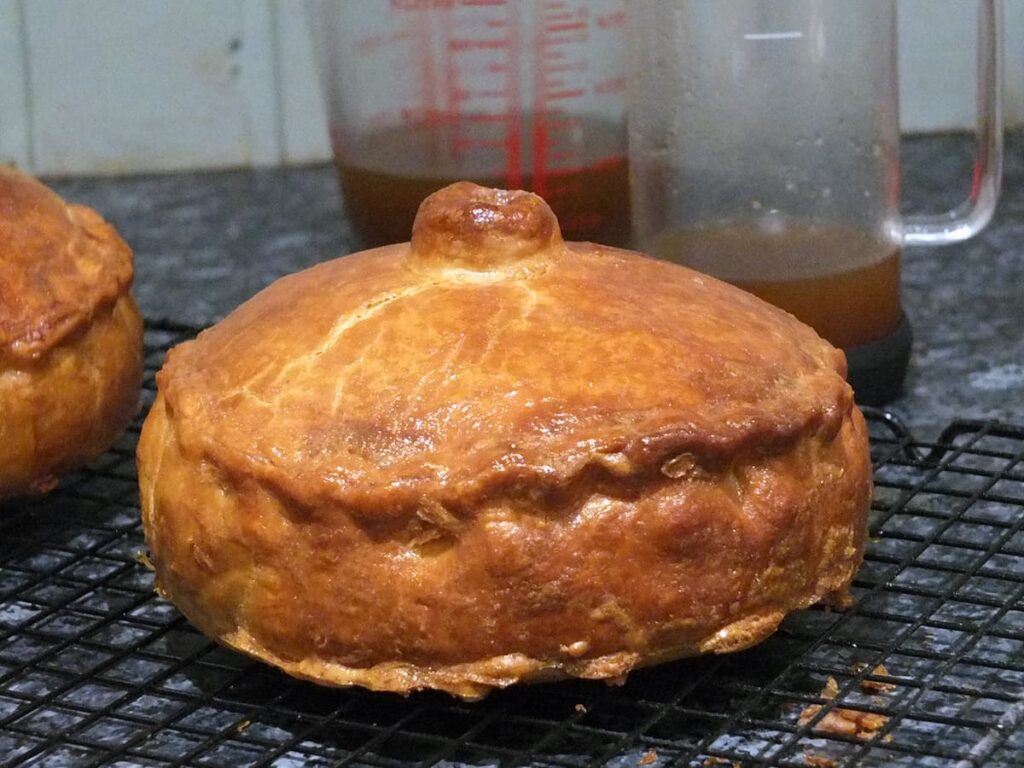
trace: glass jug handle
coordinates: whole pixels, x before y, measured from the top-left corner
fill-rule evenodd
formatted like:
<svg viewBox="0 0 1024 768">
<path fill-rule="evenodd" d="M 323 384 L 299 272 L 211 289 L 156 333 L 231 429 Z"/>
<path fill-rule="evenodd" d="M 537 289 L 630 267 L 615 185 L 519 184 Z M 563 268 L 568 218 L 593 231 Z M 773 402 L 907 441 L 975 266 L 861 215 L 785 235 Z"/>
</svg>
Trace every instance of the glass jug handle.
<svg viewBox="0 0 1024 768">
<path fill-rule="evenodd" d="M 915 215 L 906 217 L 903 226 L 903 245 L 938 245 L 962 241 L 972 237 L 984 228 L 992 217 L 999 197 L 1002 179 L 1003 148 L 1002 93 L 1002 45 L 1000 0 L 978 0 L 979 6 L 978 22 L 977 103 L 975 150 L 972 185 L 969 198 L 955 209 L 940 215 Z"/>
</svg>

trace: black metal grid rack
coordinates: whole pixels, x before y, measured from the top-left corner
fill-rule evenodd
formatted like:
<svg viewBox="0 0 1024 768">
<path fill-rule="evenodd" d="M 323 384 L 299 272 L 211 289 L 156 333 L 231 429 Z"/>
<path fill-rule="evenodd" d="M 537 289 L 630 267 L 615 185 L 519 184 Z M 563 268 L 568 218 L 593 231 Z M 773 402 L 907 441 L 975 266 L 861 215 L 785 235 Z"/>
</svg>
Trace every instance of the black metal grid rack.
<svg viewBox="0 0 1024 768">
<path fill-rule="evenodd" d="M 1019 766 L 1024 756 L 1024 428 L 958 421 L 934 444 L 918 444 L 893 420 L 876 413 L 872 420 L 876 483 L 870 550 L 854 585 L 855 606 L 843 612 L 817 608 L 797 613 L 768 642 L 741 654 L 683 661 L 635 673 L 622 688 L 584 681 L 515 688 L 470 705 L 433 693 L 403 698 L 357 690 L 330 690 L 295 681 L 209 642 L 152 591 L 151 575 L 136 559 L 144 547 L 138 517 L 133 450 L 139 425 L 90 468 L 69 478 L 49 498 L 0 508 L 0 766 L 200 766 L 481 765 L 750 766 Z M 153 374 L 167 349 L 192 332 L 162 324 L 147 331 L 146 397 L 153 399 Z M 841 735 L 826 729 L 842 715 L 865 724 L 860 734 Z M 833 698 L 821 695 L 830 677 L 839 691 Z"/>
</svg>

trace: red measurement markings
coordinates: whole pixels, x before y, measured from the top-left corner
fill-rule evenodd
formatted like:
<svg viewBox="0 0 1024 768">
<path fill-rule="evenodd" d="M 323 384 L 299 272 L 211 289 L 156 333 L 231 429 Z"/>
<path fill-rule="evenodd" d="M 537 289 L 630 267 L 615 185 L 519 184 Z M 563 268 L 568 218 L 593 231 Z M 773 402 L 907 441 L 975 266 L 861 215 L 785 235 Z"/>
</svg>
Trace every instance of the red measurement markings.
<svg viewBox="0 0 1024 768">
<path fill-rule="evenodd" d="M 584 21 L 588 19 L 590 14 L 590 9 L 585 5 L 578 5 L 573 8 L 569 8 L 567 4 L 563 3 L 558 6 L 567 10 L 559 10 L 550 6 L 545 9 L 544 14 L 544 21 L 549 24 L 572 20 L 577 21 Z"/>
<path fill-rule="evenodd" d="M 455 118 L 450 124 L 451 140 L 457 140 L 460 135 L 462 97 L 460 92 L 464 89 L 460 80 L 456 57 L 448 53 L 454 25 L 450 23 L 450 17 L 446 17 L 441 34 L 444 45 L 442 50 L 446 108 Z M 449 150 L 445 145 L 446 137 L 441 136 L 432 147 L 435 162 L 441 163 L 439 158 L 449 155 Z"/>
<path fill-rule="evenodd" d="M 565 21 L 567 22 L 553 23 L 549 23 L 546 27 L 546 32 L 551 33 L 582 30 L 586 30 L 587 26 L 588 26 L 586 21 Z"/>
<path fill-rule="evenodd" d="M 485 39 L 456 38 L 449 41 L 447 48 L 451 51 L 458 52 L 480 50 L 499 50 L 509 48 L 509 42 L 507 38 Z"/>
<path fill-rule="evenodd" d="M 550 45 L 561 46 L 582 43 L 586 43 L 589 39 L 589 31 L 585 28 L 573 33 L 548 37 L 544 42 Z"/>
<path fill-rule="evenodd" d="M 584 58 L 579 60 L 549 65 L 546 69 L 549 74 L 575 73 L 579 74 L 587 71 L 587 62 Z"/>
<path fill-rule="evenodd" d="M 587 39 L 588 14 L 585 6 L 571 5 L 563 0 L 541 0 L 535 37 L 536 66 L 534 75 L 533 176 L 535 191 L 542 196 L 552 193 L 549 182 L 551 162 L 556 159 L 552 154 L 552 149 L 557 143 L 559 126 L 555 125 L 550 111 L 561 103 L 585 95 L 585 89 L 575 87 L 563 77 L 571 70 L 564 47 Z M 559 152 L 556 160 L 561 161 L 563 153 Z"/>
<path fill-rule="evenodd" d="M 453 104 L 460 104 L 470 98 L 473 92 L 468 89 L 459 87 L 451 87 L 450 84 L 447 90 L 449 101 Z M 450 83 L 458 83 L 458 75 L 452 73 L 452 67 L 450 62 L 446 62 L 446 70 L 450 79 Z"/>
<path fill-rule="evenodd" d="M 580 98 L 586 94 L 586 88 L 574 88 L 548 92 L 546 96 L 547 101 L 562 101 Z"/>
<path fill-rule="evenodd" d="M 505 182 L 510 187 L 522 187 L 522 150 L 518 48 L 520 36 L 518 13 L 507 0 L 460 0 L 459 4 L 466 14 L 457 13 L 445 27 L 446 39 L 442 52 L 447 76 L 449 97 L 459 117 L 450 134 L 451 149 L 457 156 L 472 151 L 486 152 L 504 160 Z M 491 107 L 496 101 L 504 107 Z"/>
<path fill-rule="evenodd" d="M 430 124 L 455 123 L 459 118 L 459 114 L 449 110 L 413 108 L 403 108 L 397 114 L 405 124 L 413 125 L 425 123 Z M 375 119 L 373 124 L 383 128 L 393 126 L 395 122 L 395 112 L 390 113 L 383 113 L 379 121 Z"/>
<path fill-rule="evenodd" d="M 450 9 L 454 7 L 455 0 L 390 0 L 390 5 L 393 9 L 401 11 L 418 11 L 434 9 Z"/>
<path fill-rule="evenodd" d="M 509 189 L 518 189 L 523 186 L 522 155 L 521 84 L 521 66 L 520 51 L 521 23 L 517 12 L 512 10 L 508 19 L 507 38 L 508 43 L 505 75 L 506 95 L 506 128 L 505 151 L 506 159 L 504 184 Z"/>
<path fill-rule="evenodd" d="M 624 27 L 626 19 L 626 14 L 624 10 L 621 10 L 610 13 L 596 16 L 596 22 L 598 26 L 603 29 L 611 29 Z"/>
<path fill-rule="evenodd" d="M 418 14 L 414 16 L 405 16 L 403 25 L 413 41 L 413 55 L 417 74 L 418 92 L 414 97 L 418 100 L 419 109 L 428 116 L 428 120 L 442 109 L 441 98 L 435 59 L 432 53 L 431 23 L 431 14 Z M 450 109 L 451 105 L 446 103 L 445 108 Z"/>
</svg>

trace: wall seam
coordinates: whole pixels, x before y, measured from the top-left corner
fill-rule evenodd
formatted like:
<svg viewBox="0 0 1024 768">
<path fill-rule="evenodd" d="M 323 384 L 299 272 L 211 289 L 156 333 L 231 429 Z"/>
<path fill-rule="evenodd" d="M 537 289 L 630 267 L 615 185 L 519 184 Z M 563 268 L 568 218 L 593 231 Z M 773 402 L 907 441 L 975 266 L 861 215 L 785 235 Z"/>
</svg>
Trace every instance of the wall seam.
<svg viewBox="0 0 1024 768">
<path fill-rule="evenodd" d="M 27 14 L 25 7 L 26 0 L 18 0 L 15 7 L 17 16 L 18 32 L 21 43 L 24 108 L 25 112 L 26 150 L 29 171 L 34 172 L 37 167 L 36 126 L 33 92 L 33 80 L 31 68 L 30 41 L 28 30 Z"/>
<path fill-rule="evenodd" d="M 269 5 L 270 33 L 274 95 L 275 102 L 274 106 L 275 134 L 276 141 L 279 148 L 279 163 L 288 164 L 290 160 L 286 139 L 284 87 L 283 82 L 283 54 L 281 42 L 280 19 L 280 6 L 278 0 L 267 0 Z"/>
</svg>

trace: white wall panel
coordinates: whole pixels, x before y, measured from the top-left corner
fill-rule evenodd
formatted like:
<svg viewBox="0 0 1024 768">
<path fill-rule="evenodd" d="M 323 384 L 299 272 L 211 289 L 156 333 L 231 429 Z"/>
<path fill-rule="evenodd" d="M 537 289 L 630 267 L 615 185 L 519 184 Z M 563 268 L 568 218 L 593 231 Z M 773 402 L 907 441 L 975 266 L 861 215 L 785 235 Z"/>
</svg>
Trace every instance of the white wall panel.
<svg viewBox="0 0 1024 768">
<path fill-rule="evenodd" d="M 270 0 L 242 0 L 240 32 L 238 36 L 241 46 L 237 52 L 239 71 L 239 84 L 242 100 L 240 116 L 244 134 L 249 140 L 242 145 L 248 151 L 250 164 L 261 165 L 277 164 L 281 159 L 282 139 L 278 117 L 281 109 L 279 76 L 274 54 L 274 40 L 276 33 Z"/>
<path fill-rule="evenodd" d="M 267 19 L 260 16 L 257 3 L 240 0 L 95 0 L 71 3 L 60 0 L 34 0 L 24 4 L 33 112 L 32 123 L 35 170 L 42 173 L 119 172 L 246 164 L 276 160 L 273 112 L 276 102 L 272 65 L 266 64 L 270 51 Z"/>
<path fill-rule="evenodd" d="M 905 131 L 944 131 L 970 128 L 974 125 L 976 68 L 977 4 L 972 0 L 900 0 L 900 61 L 902 122 Z M 1010 123 L 1024 122 L 1024 0 L 1004 0 L 1004 34 L 1006 117 Z"/>
<path fill-rule="evenodd" d="M 21 38 L 21 13 L 17 0 L 0 0 L 0 164 L 12 164 L 25 168 L 31 167 L 30 134 L 30 112 L 28 108 L 28 83 L 24 66 L 25 56 Z"/>
<path fill-rule="evenodd" d="M 900 82 L 902 123 L 905 130 L 948 130 L 955 127 L 973 125 L 974 108 L 975 2 L 960 0 L 900 0 Z"/>
<path fill-rule="evenodd" d="M 274 0 L 276 13 L 278 37 L 277 54 L 282 90 L 284 161 L 290 163 L 303 163 L 325 159 L 330 156 L 325 111 L 312 55 L 303 4 L 290 0 Z"/>
<path fill-rule="evenodd" d="M 1004 49 L 1006 68 L 1005 78 L 1007 85 L 1005 89 L 1007 124 L 1018 125 L 1024 124 L 1024 0 L 1004 0 L 1006 33 Z"/>
<path fill-rule="evenodd" d="M 0 162 L 13 162 L 40 173 L 124 173 L 191 168 L 319 161 L 329 158 L 324 113 L 311 55 L 301 1 L 293 0 L 0 0 Z M 900 0 L 901 82 L 904 130 L 927 131 L 970 128 L 974 121 L 974 4 L 973 0 Z M 1024 0 L 1005 0 L 1007 117 L 1011 123 L 1024 122 Z"/>
</svg>

